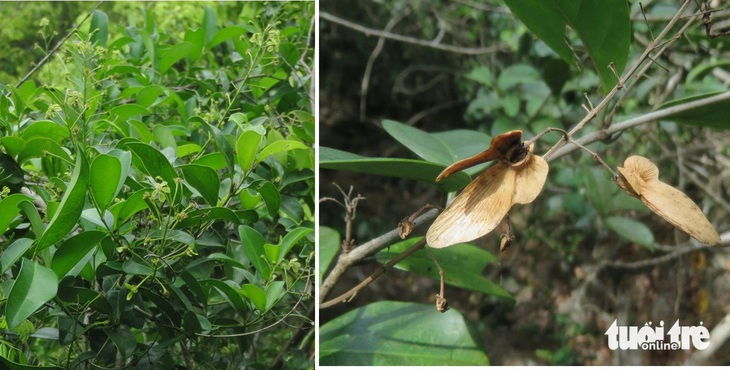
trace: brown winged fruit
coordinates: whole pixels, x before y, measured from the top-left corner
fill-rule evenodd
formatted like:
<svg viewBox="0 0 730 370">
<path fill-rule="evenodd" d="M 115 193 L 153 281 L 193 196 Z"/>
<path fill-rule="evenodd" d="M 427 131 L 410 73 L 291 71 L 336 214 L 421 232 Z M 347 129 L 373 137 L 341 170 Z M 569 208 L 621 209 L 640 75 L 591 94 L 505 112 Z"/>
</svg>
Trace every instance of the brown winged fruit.
<svg viewBox="0 0 730 370">
<path fill-rule="evenodd" d="M 720 236 L 696 204 L 683 193 L 659 180 L 658 176 L 659 172 L 657 166 L 646 158 L 639 156 L 631 156 L 625 160 L 624 167 L 618 167 L 620 175 L 616 180 L 617 184 L 630 195 L 639 199 L 655 213 L 676 227 L 703 243 L 713 245 L 721 243 Z"/>
<path fill-rule="evenodd" d="M 475 156 L 458 162 L 448 167 L 437 178 L 437 182 L 451 174 L 480 163 L 497 159 L 497 162 L 471 182 L 439 216 L 430 227 L 426 236 L 428 245 L 435 248 L 444 248 L 458 243 L 471 241 L 488 233 L 497 227 L 514 203 L 526 204 L 532 202 L 540 192 L 546 180 L 549 168 L 547 163 L 543 158 L 533 154 L 533 145 L 526 146 L 521 140 L 522 131 L 516 130 L 494 137 L 488 149 Z"/>
</svg>

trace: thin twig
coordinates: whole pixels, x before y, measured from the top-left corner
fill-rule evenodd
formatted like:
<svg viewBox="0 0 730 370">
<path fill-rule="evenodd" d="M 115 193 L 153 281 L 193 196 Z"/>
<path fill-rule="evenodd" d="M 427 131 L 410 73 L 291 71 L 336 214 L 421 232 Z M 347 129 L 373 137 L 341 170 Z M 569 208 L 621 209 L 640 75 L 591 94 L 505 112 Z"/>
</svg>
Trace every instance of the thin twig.
<svg viewBox="0 0 730 370">
<path fill-rule="evenodd" d="M 319 305 L 319 309 L 327 308 L 339 303 L 345 302 L 351 299 L 364 287 L 368 285 L 378 277 L 387 271 L 387 270 L 415 252 L 425 247 L 426 242 L 425 238 L 419 241 L 408 249 L 392 259 L 378 269 L 356 286 L 345 293 L 331 300 L 324 302 Z M 322 289 L 320 289 L 320 300 L 322 297 Z"/>
<path fill-rule="evenodd" d="M 353 265 L 367 256 L 373 254 L 400 239 L 399 234 L 399 229 L 396 228 L 370 241 L 352 249 L 349 253 L 340 255 L 332 270 L 322 283 L 319 290 L 319 299 L 322 303 L 343 273 Z M 430 210 L 416 219 L 411 223 L 415 226 L 434 220 L 439 211 L 435 210 Z"/>
<path fill-rule="evenodd" d="M 78 29 L 93 13 L 101 4 L 104 1 L 99 1 L 76 26 L 53 47 L 24 77 L 16 84 L 16 88 L 23 84 L 29 78 L 48 61 L 65 42 L 71 35 L 75 33 Z"/>
<path fill-rule="evenodd" d="M 415 38 L 369 28 L 338 17 L 324 11 L 320 11 L 320 18 L 349 28 L 363 33 L 369 36 L 376 36 L 388 39 L 416 45 L 423 46 L 454 53 L 470 55 L 479 55 L 493 53 L 502 49 L 501 45 L 492 47 L 472 48 L 436 43 L 432 41 Z"/>
<path fill-rule="evenodd" d="M 589 122 L 598 115 L 598 113 L 606 107 L 610 101 L 640 67 L 648 58 L 649 54 L 656 49 L 656 48 L 674 26 L 691 3 L 691 0 L 685 0 L 685 1 L 672 19 L 657 37 L 655 40 L 653 40 L 634 64 L 597 106 L 590 111 L 567 135 L 571 138 L 585 126 Z M 559 140 L 543 157 L 547 160 L 551 158 L 557 150 L 563 147 L 568 143 L 564 140 Z"/>
</svg>

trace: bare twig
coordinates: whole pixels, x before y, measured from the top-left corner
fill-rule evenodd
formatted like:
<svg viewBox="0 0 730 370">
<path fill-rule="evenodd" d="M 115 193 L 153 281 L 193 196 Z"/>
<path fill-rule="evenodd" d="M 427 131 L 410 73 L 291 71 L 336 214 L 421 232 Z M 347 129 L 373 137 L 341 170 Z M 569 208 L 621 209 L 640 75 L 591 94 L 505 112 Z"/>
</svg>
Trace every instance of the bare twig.
<svg viewBox="0 0 730 370">
<path fill-rule="evenodd" d="M 386 263 L 356 286 L 345 293 L 333 299 L 320 304 L 320 309 L 327 308 L 339 303 L 345 302 L 353 298 L 361 289 L 369 284 L 396 264 L 417 251 L 425 247 L 426 243 L 426 239 L 422 239 L 405 251 Z M 320 288 L 320 300 L 324 299 L 322 294 L 322 288 Z"/>
<path fill-rule="evenodd" d="M 385 37 L 381 36 L 378 40 L 377 44 L 373 51 L 369 57 L 368 60 L 361 84 L 360 111 L 360 122 L 366 122 L 366 115 L 367 101 L 370 78 L 375 61 L 381 53 L 385 43 Z M 403 13 L 389 20 L 383 31 L 389 33 L 399 21 L 403 19 L 409 13 L 404 11 Z"/>
<path fill-rule="evenodd" d="M 326 297 L 344 272 L 350 267 L 367 256 L 371 255 L 400 239 L 398 229 L 394 229 L 364 244 L 354 248 L 347 254 L 341 254 L 332 270 L 322 283 L 319 290 L 319 299 L 322 303 Z M 428 222 L 434 219 L 439 211 L 435 210 L 430 210 L 413 221 L 414 227 L 421 224 Z"/>
<path fill-rule="evenodd" d="M 454 53 L 472 55 L 477 55 L 493 53 L 501 49 L 501 45 L 493 47 L 470 48 L 436 43 L 432 41 L 415 38 L 369 28 L 338 17 L 324 11 L 320 11 L 320 18 L 349 28 L 363 33 L 369 36 L 376 36 L 388 39 L 416 45 L 423 46 Z"/>
<path fill-rule="evenodd" d="M 684 12 L 691 4 L 691 0 L 685 0 L 680 8 L 672 19 L 657 37 L 656 39 L 652 41 L 633 65 L 598 105 L 594 108 L 567 134 L 570 139 L 585 126 L 589 122 L 596 117 L 598 113 L 606 107 L 610 101 L 633 75 L 648 58 L 650 53 L 656 49 L 664 38 L 679 20 Z M 551 158 L 556 151 L 567 144 L 567 140 L 559 140 L 543 157 L 547 160 Z"/>
<path fill-rule="evenodd" d="M 16 88 L 23 84 L 27 80 L 39 69 L 48 61 L 67 40 L 93 13 L 101 4 L 104 1 L 99 1 L 76 26 L 53 47 L 28 73 L 16 84 Z"/>
</svg>

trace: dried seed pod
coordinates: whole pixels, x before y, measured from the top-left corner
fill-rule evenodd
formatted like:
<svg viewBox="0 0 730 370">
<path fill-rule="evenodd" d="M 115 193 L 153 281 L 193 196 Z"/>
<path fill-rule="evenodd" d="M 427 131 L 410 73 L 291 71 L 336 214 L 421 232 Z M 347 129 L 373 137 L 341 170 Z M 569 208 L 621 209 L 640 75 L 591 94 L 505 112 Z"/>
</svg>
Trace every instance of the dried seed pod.
<svg viewBox="0 0 730 370">
<path fill-rule="evenodd" d="M 630 195 L 639 199 L 652 211 L 676 227 L 703 243 L 713 245 L 721 243 L 720 236 L 696 204 L 682 192 L 660 181 L 658 177 L 659 173 L 657 166 L 646 158 L 639 156 L 631 156 L 625 160 L 624 167 L 617 167 L 621 175 L 615 182 Z"/>
<path fill-rule="evenodd" d="M 515 203 L 526 204 L 532 202 L 540 192 L 546 180 L 549 168 L 547 162 L 542 158 L 532 154 L 533 146 L 526 148 L 521 141 L 521 131 L 510 131 L 493 139 L 489 149 L 475 156 L 456 163 L 443 171 L 437 180 L 468 167 L 491 160 L 498 159 L 498 162 L 472 181 L 439 216 L 430 227 L 427 233 L 427 243 L 433 248 L 443 248 L 457 243 L 471 241 L 488 233 L 496 227 Z"/>
</svg>

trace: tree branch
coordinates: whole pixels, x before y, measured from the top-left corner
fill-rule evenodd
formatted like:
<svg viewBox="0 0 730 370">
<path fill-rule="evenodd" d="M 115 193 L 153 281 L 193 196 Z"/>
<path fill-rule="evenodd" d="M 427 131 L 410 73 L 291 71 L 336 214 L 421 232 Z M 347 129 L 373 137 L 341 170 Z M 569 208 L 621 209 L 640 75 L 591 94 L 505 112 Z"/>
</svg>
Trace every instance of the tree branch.
<svg viewBox="0 0 730 370">
<path fill-rule="evenodd" d="M 501 49 L 501 46 L 474 48 L 463 47 L 443 44 L 437 42 L 415 38 L 369 28 L 341 18 L 326 12 L 320 11 L 320 18 L 360 32 L 370 36 L 377 36 L 384 39 L 388 39 L 416 45 L 428 47 L 453 53 L 471 55 L 477 55 L 493 53 Z"/>
</svg>

